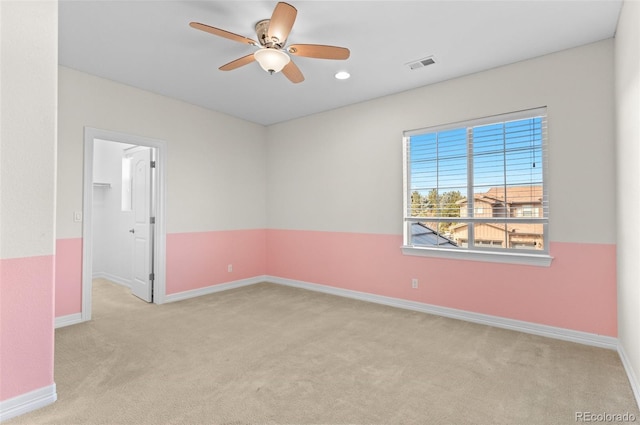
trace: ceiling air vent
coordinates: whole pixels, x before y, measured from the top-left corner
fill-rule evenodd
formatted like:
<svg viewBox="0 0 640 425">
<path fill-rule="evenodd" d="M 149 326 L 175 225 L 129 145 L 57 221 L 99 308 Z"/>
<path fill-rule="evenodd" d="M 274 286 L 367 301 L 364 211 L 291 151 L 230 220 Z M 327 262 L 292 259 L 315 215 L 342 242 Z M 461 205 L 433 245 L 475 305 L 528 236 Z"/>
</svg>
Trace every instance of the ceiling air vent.
<svg viewBox="0 0 640 425">
<path fill-rule="evenodd" d="M 407 64 L 406 65 L 412 70 L 413 70 L 425 67 L 429 65 L 435 64 L 435 60 L 433 56 L 430 56 L 425 58 L 414 61 Z"/>
</svg>

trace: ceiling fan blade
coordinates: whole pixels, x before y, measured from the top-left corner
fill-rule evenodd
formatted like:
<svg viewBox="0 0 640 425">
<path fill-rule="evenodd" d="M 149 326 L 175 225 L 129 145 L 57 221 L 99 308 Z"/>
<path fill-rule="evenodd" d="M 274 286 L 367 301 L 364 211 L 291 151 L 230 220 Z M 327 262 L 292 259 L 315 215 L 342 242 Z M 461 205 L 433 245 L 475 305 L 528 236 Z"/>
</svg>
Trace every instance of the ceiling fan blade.
<svg viewBox="0 0 640 425">
<path fill-rule="evenodd" d="M 228 71 L 233 70 L 250 63 L 254 61 L 255 61 L 254 54 L 250 54 L 245 56 L 228 63 L 220 67 L 219 69 L 223 71 Z"/>
<path fill-rule="evenodd" d="M 293 83 L 299 83 L 304 81 L 304 77 L 300 70 L 294 62 L 290 61 L 282 70 L 282 73 Z"/>
<path fill-rule="evenodd" d="M 249 44 L 257 46 L 259 44 L 253 40 L 243 36 L 224 30 L 204 24 L 196 22 L 191 22 L 189 25 L 193 28 L 203 31 L 225 38 L 242 43 Z"/>
<path fill-rule="evenodd" d="M 290 32 L 295 21 L 297 13 L 297 9 L 289 4 L 284 2 L 279 2 L 276 6 L 270 20 L 268 31 L 268 36 L 277 38 L 279 43 L 284 43 Z"/>
<path fill-rule="evenodd" d="M 291 45 L 288 49 L 288 52 L 293 55 L 305 57 L 325 59 L 345 60 L 349 58 L 350 54 L 349 49 L 341 47 L 323 45 L 307 44 L 299 44 L 295 45 Z"/>
</svg>

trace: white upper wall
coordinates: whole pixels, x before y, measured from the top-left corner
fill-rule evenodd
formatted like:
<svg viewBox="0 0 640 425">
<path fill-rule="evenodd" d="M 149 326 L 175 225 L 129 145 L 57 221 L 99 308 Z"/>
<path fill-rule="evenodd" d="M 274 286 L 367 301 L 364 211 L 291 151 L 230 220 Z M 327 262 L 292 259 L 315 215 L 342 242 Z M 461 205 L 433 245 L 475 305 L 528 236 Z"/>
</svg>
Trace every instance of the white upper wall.
<svg viewBox="0 0 640 425">
<path fill-rule="evenodd" d="M 618 281 L 618 333 L 620 344 L 634 373 L 628 374 L 637 381 L 632 383 L 637 399 L 640 403 L 640 337 L 640 287 L 637 282 L 640 270 L 638 241 L 640 237 L 640 222 L 638 218 L 640 205 L 640 133 L 640 2 L 626 1 L 622 8 L 615 40 L 617 143 L 617 177 L 618 203 L 617 207 L 618 227 L 617 253 L 618 263 L 617 273 Z"/>
<path fill-rule="evenodd" d="M 168 233 L 260 228 L 295 229 L 392 234 L 402 234 L 402 131 L 546 105 L 549 119 L 549 149 L 550 241 L 616 243 L 615 218 L 610 209 L 615 203 L 613 59 L 613 39 L 600 42 L 390 96 L 275 125 L 268 128 L 60 66 L 59 105 L 58 238 L 81 237 L 81 224 L 72 222 L 73 212 L 82 210 L 82 141 L 84 125 L 168 141 Z"/>
<path fill-rule="evenodd" d="M 1 4 L 0 39 L 0 108 L 2 112 L 0 116 L 0 258 L 12 258 L 54 254 L 54 227 L 56 133 L 57 59 L 57 2 L 7 2 Z M 30 24 L 25 26 L 26 15 Z"/>
<path fill-rule="evenodd" d="M 402 131 L 542 106 L 548 106 L 549 150 L 550 241 L 616 243 L 615 217 L 611 210 L 615 204 L 613 60 L 613 40 L 607 40 L 382 98 L 271 126 L 267 130 L 268 171 L 267 222 L 269 228 L 392 234 L 402 234 Z"/>
<path fill-rule="evenodd" d="M 85 126 L 167 141 L 167 233 L 265 228 L 266 190 L 265 127 L 172 99 L 60 66 L 59 71 L 59 132 L 57 228 L 58 238 L 76 238 L 82 236 L 81 223 L 73 223 L 73 211 L 82 211 L 83 149 L 83 130 Z"/>
</svg>

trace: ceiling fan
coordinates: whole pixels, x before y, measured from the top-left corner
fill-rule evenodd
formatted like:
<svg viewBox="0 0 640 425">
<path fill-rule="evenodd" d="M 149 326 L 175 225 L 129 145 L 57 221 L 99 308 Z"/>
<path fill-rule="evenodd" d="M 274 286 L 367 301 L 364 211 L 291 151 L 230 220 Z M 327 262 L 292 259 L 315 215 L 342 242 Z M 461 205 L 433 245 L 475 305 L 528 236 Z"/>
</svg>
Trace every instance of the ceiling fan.
<svg viewBox="0 0 640 425">
<path fill-rule="evenodd" d="M 192 22 L 188 25 L 194 28 L 203 31 L 238 42 L 252 45 L 261 48 L 255 52 L 230 62 L 220 67 L 221 71 L 230 71 L 253 62 L 257 61 L 263 69 L 271 74 L 281 71 L 292 83 L 301 83 L 305 77 L 288 55 L 292 55 L 312 58 L 342 60 L 348 59 L 350 55 L 349 49 L 341 47 L 311 44 L 297 44 L 286 46 L 286 41 L 296 19 L 297 9 L 288 3 L 279 2 L 276 6 L 270 19 L 265 19 L 256 23 L 255 30 L 259 42 L 243 36 L 197 22 Z"/>
</svg>

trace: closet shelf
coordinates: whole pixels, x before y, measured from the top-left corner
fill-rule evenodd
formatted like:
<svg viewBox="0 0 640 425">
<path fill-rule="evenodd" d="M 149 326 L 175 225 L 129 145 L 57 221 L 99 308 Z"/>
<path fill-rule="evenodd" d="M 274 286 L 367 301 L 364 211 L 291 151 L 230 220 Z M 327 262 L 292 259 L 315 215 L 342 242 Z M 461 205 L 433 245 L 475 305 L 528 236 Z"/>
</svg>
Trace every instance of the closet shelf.
<svg viewBox="0 0 640 425">
<path fill-rule="evenodd" d="M 94 188 L 111 188 L 111 184 L 110 183 L 94 182 L 93 185 Z"/>
</svg>

